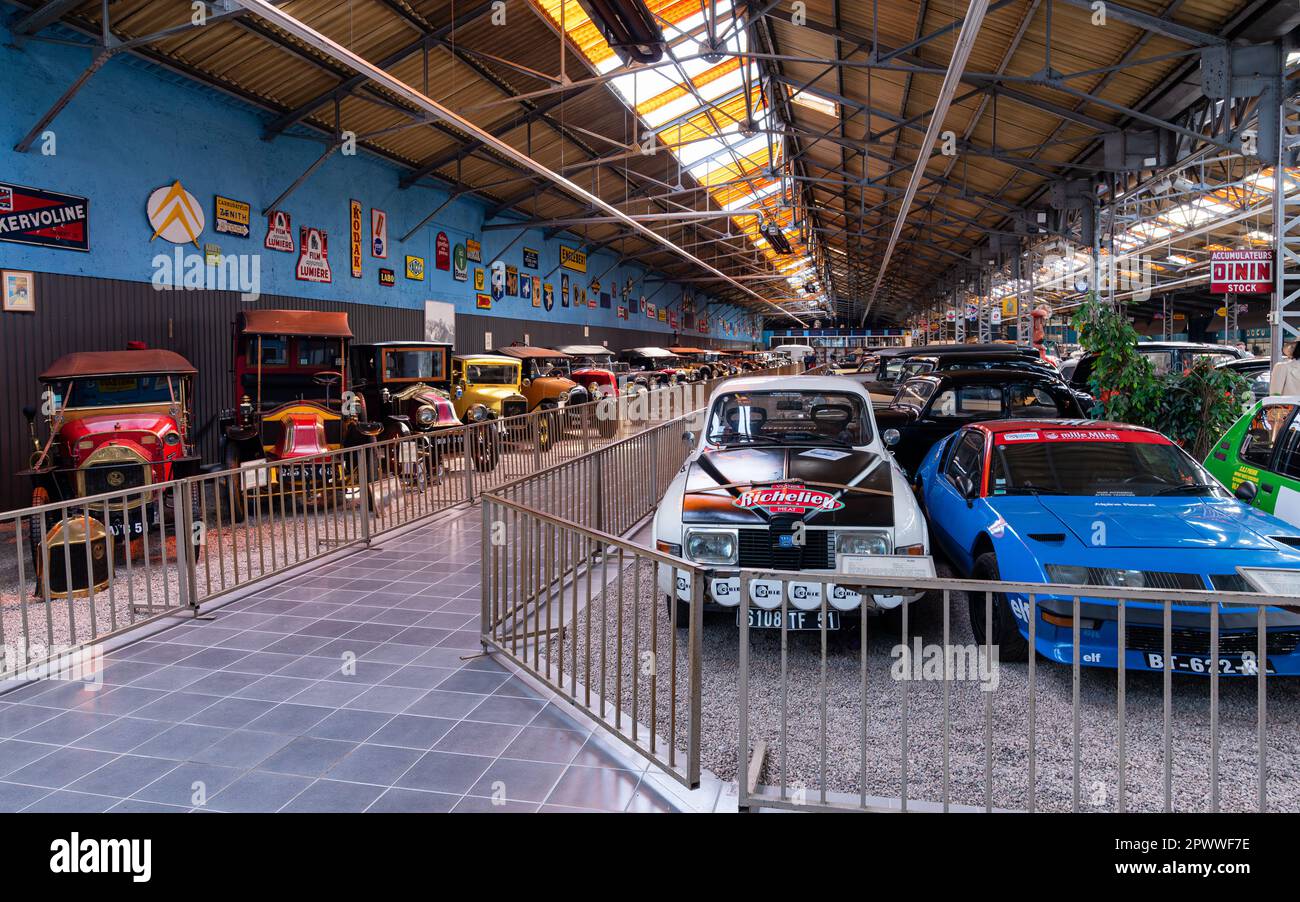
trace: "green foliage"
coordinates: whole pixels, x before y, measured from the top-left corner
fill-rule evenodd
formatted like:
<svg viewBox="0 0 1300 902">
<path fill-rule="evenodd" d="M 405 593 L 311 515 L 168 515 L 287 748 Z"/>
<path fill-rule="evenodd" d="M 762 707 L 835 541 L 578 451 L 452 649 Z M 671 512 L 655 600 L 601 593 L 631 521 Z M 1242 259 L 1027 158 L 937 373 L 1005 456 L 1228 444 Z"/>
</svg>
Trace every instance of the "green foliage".
<svg viewBox="0 0 1300 902">
<path fill-rule="evenodd" d="M 1097 401 L 1089 416 L 1148 427 L 1163 432 L 1199 460 L 1204 458 L 1212 444 L 1240 415 L 1243 401 L 1250 400 L 1249 382 L 1235 371 L 1217 369 L 1207 360 L 1199 360 L 1185 373 L 1172 372 L 1158 377 L 1149 357 L 1138 352 L 1139 335 L 1117 309 L 1100 302 L 1090 293 L 1072 321 L 1084 350 L 1097 355 L 1090 377 L 1090 388 Z"/>
</svg>

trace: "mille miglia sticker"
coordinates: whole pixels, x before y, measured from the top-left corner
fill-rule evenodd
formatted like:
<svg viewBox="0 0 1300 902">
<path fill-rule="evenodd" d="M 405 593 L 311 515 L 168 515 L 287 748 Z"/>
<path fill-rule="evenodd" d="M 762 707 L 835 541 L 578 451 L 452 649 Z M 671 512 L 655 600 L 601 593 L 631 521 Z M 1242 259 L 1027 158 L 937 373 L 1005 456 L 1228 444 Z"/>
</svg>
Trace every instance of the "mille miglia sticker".
<svg viewBox="0 0 1300 902">
<path fill-rule="evenodd" d="M 745 509 L 762 509 L 774 514 L 788 513 L 802 515 L 810 511 L 832 511 L 844 508 L 844 503 L 829 493 L 797 484 L 784 484 L 750 489 L 743 492 L 732 501 L 733 506 Z"/>
</svg>

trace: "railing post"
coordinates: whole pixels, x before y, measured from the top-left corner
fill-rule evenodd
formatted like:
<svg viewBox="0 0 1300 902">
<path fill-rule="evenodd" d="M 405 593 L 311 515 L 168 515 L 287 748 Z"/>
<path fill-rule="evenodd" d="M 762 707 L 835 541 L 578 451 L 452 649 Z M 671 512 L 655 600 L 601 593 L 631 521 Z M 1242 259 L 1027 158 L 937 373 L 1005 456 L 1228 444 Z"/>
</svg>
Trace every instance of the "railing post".
<svg viewBox="0 0 1300 902">
<path fill-rule="evenodd" d="M 200 606 L 197 594 L 195 543 L 196 536 L 193 520 L 193 507 L 192 484 L 188 477 L 174 487 L 174 497 L 176 501 L 176 516 L 173 520 L 173 526 L 177 532 L 175 545 L 177 554 L 178 582 L 182 605 L 187 607 L 197 616 Z"/>
<path fill-rule="evenodd" d="M 491 627 L 491 613 L 490 600 L 494 590 L 492 583 L 495 576 L 495 567 L 497 548 L 489 511 L 492 506 L 491 500 L 485 499 L 481 506 L 481 523 L 482 535 L 479 546 L 484 550 L 480 555 L 480 575 L 481 597 L 480 624 L 480 643 L 486 652 L 488 634 Z"/>
<path fill-rule="evenodd" d="M 702 642 L 705 571 L 695 568 L 692 572 L 690 619 L 688 631 L 688 695 L 687 782 L 691 789 L 699 788 L 700 782 L 700 771 L 702 671 Z M 746 771 L 742 768 L 738 773 L 739 783 L 743 788 L 746 784 Z M 747 631 L 747 624 L 742 622 L 741 629 Z"/>
<path fill-rule="evenodd" d="M 466 495 L 466 503 L 473 503 L 475 496 L 473 456 L 471 447 L 480 435 L 475 431 L 485 427 L 465 424 L 462 428 Z"/>
<path fill-rule="evenodd" d="M 371 518 L 372 512 L 370 476 L 370 448 L 367 444 L 356 449 L 357 456 L 358 481 L 360 486 L 361 532 L 363 542 L 368 548 L 371 544 Z"/>
<path fill-rule="evenodd" d="M 589 458 L 590 466 L 593 471 L 589 483 L 592 487 L 591 495 L 593 502 L 592 520 L 590 528 L 599 531 L 604 531 L 603 505 L 603 483 L 600 462 L 602 455 L 595 455 Z"/>
</svg>

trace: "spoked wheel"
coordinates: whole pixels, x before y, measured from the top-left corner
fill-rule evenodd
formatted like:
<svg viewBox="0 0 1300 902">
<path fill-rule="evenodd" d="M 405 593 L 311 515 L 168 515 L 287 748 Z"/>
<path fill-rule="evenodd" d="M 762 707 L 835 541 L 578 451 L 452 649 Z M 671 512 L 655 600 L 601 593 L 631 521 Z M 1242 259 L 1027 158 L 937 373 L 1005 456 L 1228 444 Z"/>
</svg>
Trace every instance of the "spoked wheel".
<svg viewBox="0 0 1300 902">
<path fill-rule="evenodd" d="M 555 442 L 558 429 L 557 418 L 554 410 L 549 408 L 543 410 L 537 421 L 537 446 L 540 451 L 548 451 Z"/>
<path fill-rule="evenodd" d="M 991 643 L 997 647 L 1000 661 L 1027 661 L 1029 653 L 1028 641 L 1020 632 L 1018 622 L 1004 593 L 992 593 L 992 624 Z M 977 643 L 983 645 L 989 639 L 986 635 L 986 604 L 984 591 L 969 592 L 969 607 L 972 630 Z M 979 556 L 975 563 L 974 574 L 976 579 L 995 581 L 1001 579 L 996 554 L 989 552 Z"/>
<path fill-rule="evenodd" d="M 494 429 L 479 428 L 472 431 L 470 455 L 475 470 L 481 472 L 489 472 L 495 469 L 500 457 L 500 448 L 498 435 Z"/>
</svg>

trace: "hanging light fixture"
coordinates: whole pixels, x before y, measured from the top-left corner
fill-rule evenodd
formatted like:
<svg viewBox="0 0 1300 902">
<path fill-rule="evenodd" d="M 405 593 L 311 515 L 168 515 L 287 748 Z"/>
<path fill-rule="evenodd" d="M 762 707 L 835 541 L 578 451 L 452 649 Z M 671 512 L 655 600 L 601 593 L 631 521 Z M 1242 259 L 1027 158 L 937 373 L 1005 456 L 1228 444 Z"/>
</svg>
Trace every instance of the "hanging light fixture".
<svg viewBox="0 0 1300 902">
<path fill-rule="evenodd" d="M 663 56 L 666 44 L 662 30 L 643 0 L 578 0 L 579 4 L 598 28 L 608 44 L 625 64 L 650 64 L 658 62 Z"/>
</svg>

